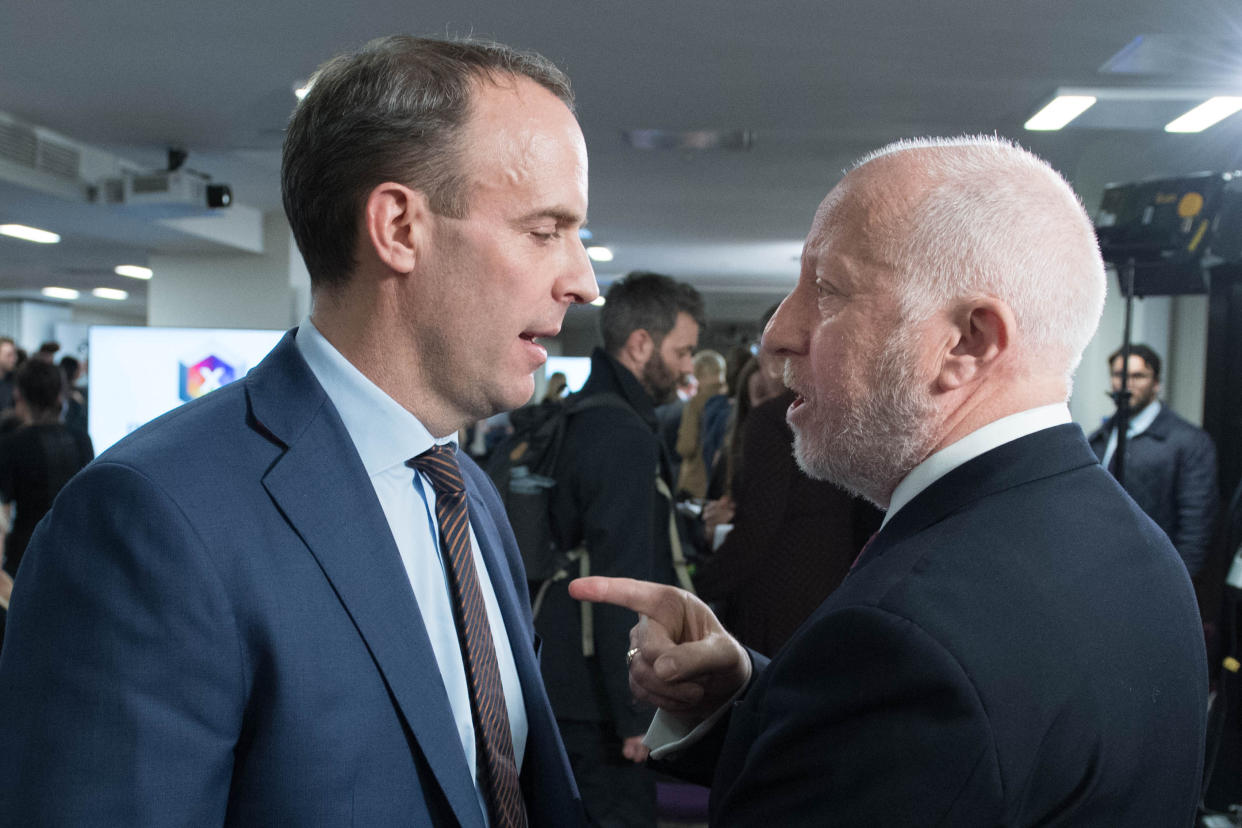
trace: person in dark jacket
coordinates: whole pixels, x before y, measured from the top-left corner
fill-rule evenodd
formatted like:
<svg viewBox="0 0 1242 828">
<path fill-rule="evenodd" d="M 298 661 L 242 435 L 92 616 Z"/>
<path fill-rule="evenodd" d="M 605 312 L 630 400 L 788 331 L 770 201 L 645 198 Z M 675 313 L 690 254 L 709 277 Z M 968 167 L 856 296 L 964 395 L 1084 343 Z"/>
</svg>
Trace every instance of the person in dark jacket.
<svg viewBox="0 0 1242 828">
<path fill-rule="evenodd" d="M 591 373 L 580 394 L 586 398 L 609 394 L 615 404 L 589 408 L 570 419 L 555 478 L 557 482 L 553 514 L 556 533 L 564 550 L 585 546 L 589 572 L 689 585 L 684 565 L 677 566 L 670 531 L 674 514 L 669 496 L 673 482 L 668 449 L 659 434 L 655 406 L 672 397 L 680 377 L 688 373 L 703 317 L 702 303 L 695 289 L 658 274 L 633 273 L 610 286 L 601 316 L 603 347 L 593 350 Z M 535 626 L 543 639 L 542 670 L 590 822 L 596 825 L 635 826 L 654 824 L 654 779 L 641 764 L 648 754 L 641 741 L 653 711 L 634 705 L 628 685 L 626 658 L 629 630 L 637 619 L 632 611 L 598 606 L 585 618 L 579 604 L 569 597 L 563 580 L 550 588 Z"/>
<path fill-rule="evenodd" d="M 1192 576 L 1199 574 L 1207 558 L 1219 511 L 1216 451 L 1210 436 L 1163 405 L 1158 398 L 1161 388 L 1161 358 L 1146 344 L 1134 344 L 1130 350 L 1127 382 L 1131 407 L 1123 479 L 1124 488 L 1148 516 L 1169 536 Z M 1097 458 L 1115 474 L 1114 454 L 1118 433 L 1112 417 L 1088 438 Z M 1120 390 L 1122 375 L 1122 353 L 1119 349 L 1109 356 L 1113 391 Z"/>
<path fill-rule="evenodd" d="M 1104 303 L 1105 273 L 1092 224 L 1073 190 L 1049 165 L 1008 141 L 983 136 L 898 142 L 863 158 L 822 202 L 805 245 L 799 281 L 764 332 L 763 349 L 785 361 L 785 382 L 797 396 L 788 413 L 800 466 L 812 476 L 836 482 L 887 508 L 885 522 L 845 579 L 771 660 L 740 647 L 700 600 L 670 586 L 601 577 L 574 581 L 572 595 L 628 607 L 643 616 L 632 636 L 630 676 L 636 695 L 661 707 L 648 735 L 653 757 L 688 779 L 711 781 L 710 823 L 715 826 L 1181 826 L 1193 824 L 1203 776 L 1208 686 L 1201 623 L 1189 577 L 1174 547 L 1100 465 L 1066 405 L 1072 371 L 1095 330 Z"/>
<path fill-rule="evenodd" d="M 60 419 L 63 396 L 63 379 L 59 368 L 48 362 L 32 359 L 23 364 L 16 374 L 15 409 L 26 424 L 0 439 L 0 499 L 15 503 L 16 514 L 11 532 L 5 541 L 4 570 L 15 577 L 21 560 L 36 525 L 51 507 L 53 500 L 66 483 L 93 458 L 93 449 L 87 433 L 66 426 Z"/>
</svg>

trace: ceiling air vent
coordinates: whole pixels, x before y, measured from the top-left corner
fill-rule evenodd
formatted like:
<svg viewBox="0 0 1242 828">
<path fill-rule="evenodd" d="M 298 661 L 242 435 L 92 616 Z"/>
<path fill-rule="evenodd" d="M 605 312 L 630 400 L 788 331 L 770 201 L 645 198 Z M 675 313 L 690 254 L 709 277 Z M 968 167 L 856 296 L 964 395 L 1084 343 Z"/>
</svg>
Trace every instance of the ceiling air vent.
<svg viewBox="0 0 1242 828">
<path fill-rule="evenodd" d="M 16 124 L 0 121 L 0 158 L 28 168 L 36 168 L 38 153 L 38 139 L 33 129 Z"/>
<path fill-rule="evenodd" d="M 42 136 L 33 128 L 16 123 L 0 121 L 0 159 L 31 169 L 76 181 L 79 174 L 80 152 L 72 146 Z"/>
<path fill-rule="evenodd" d="M 38 142 L 38 155 L 36 165 L 39 170 L 65 178 L 77 180 L 79 176 L 81 155 L 79 150 L 69 145 L 50 140 L 46 137 L 39 137 Z"/>
</svg>

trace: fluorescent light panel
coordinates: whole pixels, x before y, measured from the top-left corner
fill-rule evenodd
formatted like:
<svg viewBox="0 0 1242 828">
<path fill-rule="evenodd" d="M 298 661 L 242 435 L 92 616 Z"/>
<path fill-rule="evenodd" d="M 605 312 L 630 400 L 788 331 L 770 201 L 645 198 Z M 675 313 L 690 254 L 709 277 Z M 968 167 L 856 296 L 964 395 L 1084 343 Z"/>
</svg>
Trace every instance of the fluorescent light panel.
<svg viewBox="0 0 1242 828">
<path fill-rule="evenodd" d="M 98 298 L 116 301 L 121 301 L 127 299 L 129 295 L 127 291 L 111 288 L 103 287 L 99 287 L 92 290 L 92 295 Z"/>
<path fill-rule="evenodd" d="M 2 224 L 0 228 L 0 234 L 32 242 L 44 244 L 54 244 L 59 242 L 61 237 L 57 234 L 52 232 L 19 224 Z"/>
<path fill-rule="evenodd" d="M 605 305 L 606 301 L 605 297 L 601 294 L 595 299 L 590 302 L 591 305 L 597 307 L 601 307 Z"/>
<path fill-rule="evenodd" d="M 42 289 L 41 293 L 50 298 L 69 300 L 75 300 L 80 296 L 80 292 L 74 289 L 61 287 L 49 286 Z"/>
<path fill-rule="evenodd" d="M 1232 96 L 1218 96 L 1210 99 L 1192 109 L 1166 125 L 1163 130 L 1172 133 L 1196 133 L 1204 130 L 1242 109 L 1242 97 Z"/>
<path fill-rule="evenodd" d="M 586 249 L 588 255 L 593 261 L 600 262 L 609 262 L 613 260 L 614 256 L 610 248 L 596 245 L 597 246 L 588 246 Z"/>
<path fill-rule="evenodd" d="M 1059 95 L 1027 121 L 1024 125 L 1025 129 L 1033 131 L 1053 131 L 1061 129 L 1096 103 L 1097 98 L 1093 96 L 1077 95 Z"/>
<path fill-rule="evenodd" d="M 136 279 L 147 280 L 151 279 L 153 275 L 153 271 L 149 268 L 136 265 L 119 265 L 114 268 L 114 272 L 118 275 Z"/>
</svg>

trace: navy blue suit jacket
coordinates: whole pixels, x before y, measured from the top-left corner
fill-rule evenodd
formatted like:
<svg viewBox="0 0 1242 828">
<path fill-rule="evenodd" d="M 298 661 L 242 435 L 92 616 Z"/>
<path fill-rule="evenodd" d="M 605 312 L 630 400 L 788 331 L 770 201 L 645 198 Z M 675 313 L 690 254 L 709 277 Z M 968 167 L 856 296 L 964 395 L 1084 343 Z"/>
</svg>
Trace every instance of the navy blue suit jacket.
<svg viewBox="0 0 1242 828">
<path fill-rule="evenodd" d="M 164 416 L 117 444 L 70 483 L 37 531 L 17 579 L 0 670 L 0 820 L 5 824 L 194 825 L 483 825 L 480 808 L 430 642 L 382 509 L 343 423 L 288 335 L 248 377 Z M 494 488 L 476 466 L 459 454 L 467 482 L 470 517 L 502 612 L 524 692 L 529 729 L 522 776 L 532 825 L 579 824 L 580 804 L 542 683 L 519 555 Z"/>
<path fill-rule="evenodd" d="M 1194 817 L 1203 760 L 1207 673 L 1196 603 L 1185 568 L 1166 538 L 1099 465 L 1077 426 L 1065 425 L 1044 430 L 988 451 L 939 479 L 892 517 L 842 584 L 764 668 L 715 736 L 678 758 L 682 768 L 711 778 L 713 825 L 954 825 L 1189 826 Z"/>
</svg>

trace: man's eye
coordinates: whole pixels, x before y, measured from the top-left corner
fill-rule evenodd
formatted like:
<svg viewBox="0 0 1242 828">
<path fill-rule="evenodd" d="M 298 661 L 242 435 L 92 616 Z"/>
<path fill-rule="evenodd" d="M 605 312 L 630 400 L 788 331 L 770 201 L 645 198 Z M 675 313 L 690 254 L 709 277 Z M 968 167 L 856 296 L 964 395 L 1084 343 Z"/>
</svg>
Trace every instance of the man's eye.
<svg viewBox="0 0 1242 828">
<path fill-rule="evenodd" d="M 560 235 L 559 231 L 531 231 L 531 235 L 540 241 L 550 241 L 559 237 Z"/>
</svg>

